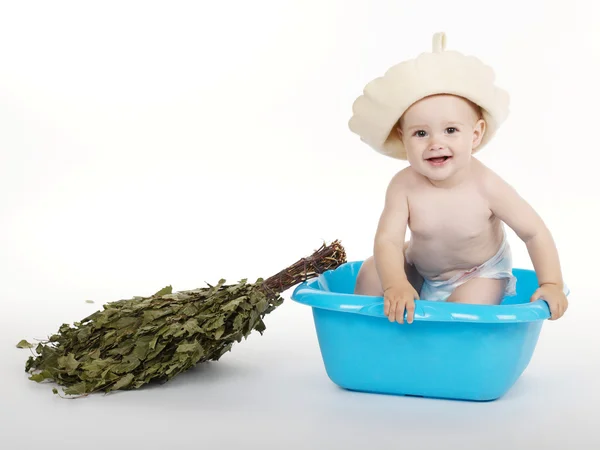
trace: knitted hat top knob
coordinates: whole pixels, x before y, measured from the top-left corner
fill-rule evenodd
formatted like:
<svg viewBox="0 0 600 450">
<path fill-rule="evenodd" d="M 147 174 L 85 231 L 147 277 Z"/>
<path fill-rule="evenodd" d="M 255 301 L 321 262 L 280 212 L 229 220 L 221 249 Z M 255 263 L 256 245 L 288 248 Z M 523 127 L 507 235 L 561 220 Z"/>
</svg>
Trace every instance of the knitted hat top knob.
<svg viewBox="0 0 600 450">
<path fill-rule="evenodd" d="M 438 53 L 445 50 L 446 46 L 446 37 L 445 33 L 441 32 L 434 34 L 433 39 L 433 43 L 432 48 L 433 52 Z"/>
</svg>

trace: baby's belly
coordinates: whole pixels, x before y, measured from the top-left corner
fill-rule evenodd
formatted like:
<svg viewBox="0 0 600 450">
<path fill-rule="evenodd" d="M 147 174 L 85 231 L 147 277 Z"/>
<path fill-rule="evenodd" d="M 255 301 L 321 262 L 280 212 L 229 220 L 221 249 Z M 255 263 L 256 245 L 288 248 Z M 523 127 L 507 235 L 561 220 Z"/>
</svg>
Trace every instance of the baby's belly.
<svg viewBox="0 0 600 450">
<path fill-rule="evenodd" d="M 422 276 L 430 280 L 448 280 L 458 273 L 465 271 L 482 264 L 494 256 L 502 242 L 496 237 L 483 236 L 478 238 L 462 239 L 419 239 L 419 237 L 412 236 L 406 255 L 407 261 L 412 264 Z"/>
</svg>

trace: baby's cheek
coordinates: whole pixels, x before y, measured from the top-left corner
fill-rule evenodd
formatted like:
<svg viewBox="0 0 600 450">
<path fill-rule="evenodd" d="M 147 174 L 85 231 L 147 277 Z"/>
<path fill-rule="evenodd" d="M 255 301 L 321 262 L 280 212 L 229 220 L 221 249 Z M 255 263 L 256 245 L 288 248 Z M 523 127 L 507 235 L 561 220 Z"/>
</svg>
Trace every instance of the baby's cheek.
<svg viewBox="0 0 600 450">
<path fill-rule="evenodd" d="M 418 163 L 421 159 L 420 153 L 418 153 L 414 151 L 407 151 L 407 159 L 409 163 L 413 166 L 417 165 Z"/>
</svg>

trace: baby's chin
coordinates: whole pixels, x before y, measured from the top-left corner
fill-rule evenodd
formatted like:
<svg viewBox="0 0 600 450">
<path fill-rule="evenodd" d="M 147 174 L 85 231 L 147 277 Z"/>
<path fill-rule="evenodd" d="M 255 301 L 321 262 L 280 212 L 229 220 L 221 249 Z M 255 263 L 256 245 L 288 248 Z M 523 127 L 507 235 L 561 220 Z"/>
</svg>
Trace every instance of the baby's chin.
<svg viewBox="0 0 600 450">
<path fill-rule="evenodd" d="M 441 182 L 445 181 L 451 178 L 453 174 L 454 173 L 450 172 L 443 174 L 433 172 L 429 171 L 422 171 L 421 174 L 425 177 L 432 181 Z"/>
</svg>

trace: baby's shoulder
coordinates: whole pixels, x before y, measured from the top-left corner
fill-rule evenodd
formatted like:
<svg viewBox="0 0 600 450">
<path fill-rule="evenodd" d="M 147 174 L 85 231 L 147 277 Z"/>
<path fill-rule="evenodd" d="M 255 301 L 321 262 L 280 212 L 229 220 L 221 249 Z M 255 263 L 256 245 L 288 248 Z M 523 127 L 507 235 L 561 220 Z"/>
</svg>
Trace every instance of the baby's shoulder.
<svg viewBox="0 0 600 450">
<path fill-rule="evenodd" d="M 407 191 L 412 188 L 419 184 L 419 174 L 410 166 L 402 169 L 395 174 L 390 181 L 390 186 L 394 186 L 403 189 Z"/>
<path fill-rule="evenodd" d="M 493 194 L 493 193 L 507 184 L 503 178 L 496 172 L 478 160 L 474 159 L 475 169 L 473 179 L 479 191 L 484 194 Z"/>
<path fill-rule="evenodd" d="M 409 166 L 395 173 L 390 180 L 386 189 L 386 201 L 393 202 L 406 202 L 411 195 L 411 192 L 414 191 L 415 181 L 414 169 Z"/>
</svg>

